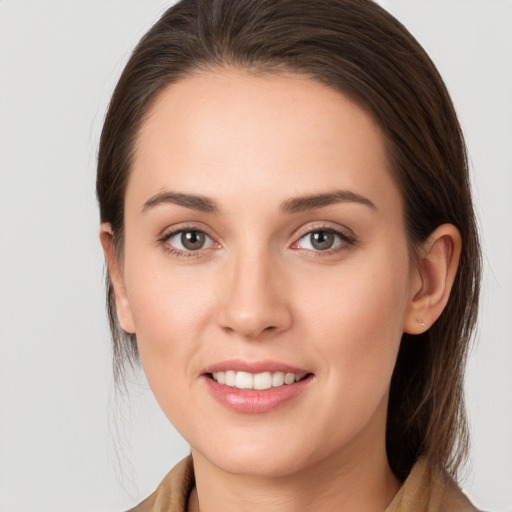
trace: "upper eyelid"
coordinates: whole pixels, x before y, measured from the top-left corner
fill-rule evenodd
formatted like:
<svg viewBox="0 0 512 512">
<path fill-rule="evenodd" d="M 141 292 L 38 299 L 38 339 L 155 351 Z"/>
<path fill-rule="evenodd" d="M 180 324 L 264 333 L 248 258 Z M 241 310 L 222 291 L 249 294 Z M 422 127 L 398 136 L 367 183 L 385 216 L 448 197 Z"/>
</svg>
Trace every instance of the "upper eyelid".
<svg viewBox="0 0 512 512">
<path fill-rule="evenodd" d="M 339 225 L 339 224 L 327 221 L 316 221 L 299 228 L 294 234 L 294 236 L 297 240 L 304 237 L 306 235 L 316 231 L 322 231 L 320 230 L 335 232 L 333 233 L 338 233 L 352 239 L 356 239 L 354 232 L 350 229 L 344 226 Z"/>
<path fill-rule="evenodd" d="M 326 229 L 319 229 L 318 228 L 307 232 L 298 238 L 293 243 L 291 247 L 297 249 L 300 242 L 309 235 L 316 232 L 322 231 L 326 231 L 331 233 L 338 237 L 342 245 L 343 244 L 348 244 L 350 245 L 355 243 L 357 241 L 353 237 L 348 235 L 340 230 L 336 230 L 332 228 Z M 317 252 L 328 254 L 333 248 L 324 250 L 320 250 Z M 313 249 L 301 249 L 303 250 L 307 250 L 311 251 Z"/>
<path fill-rule="evenodd" d="M 181 232 L 188 231 L 196 231 L 201 232 L 209 236 L 213 241 L 216 237 L 212 235 L 207 227 L 199 226 L 195 224 L 190 224 L 184 223 L 186 224 L 175 226 L 169 226 L 162 230 L 158 236 L 160 240 L 169 238 L 174 235 Z"/>
</svg>

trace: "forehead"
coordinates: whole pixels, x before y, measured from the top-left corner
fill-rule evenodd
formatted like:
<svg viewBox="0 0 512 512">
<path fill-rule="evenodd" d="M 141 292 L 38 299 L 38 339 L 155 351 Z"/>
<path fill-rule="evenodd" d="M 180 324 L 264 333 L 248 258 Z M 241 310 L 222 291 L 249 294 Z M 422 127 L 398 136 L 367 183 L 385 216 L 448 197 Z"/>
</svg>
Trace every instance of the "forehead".
<svg viewBox="0 0 512 512">
<path fill-rule="evenodd" d="M 167 188 L 201 192 L 207 195 L 238 194 L 244 190 L 269 194 L 269 189 L 286 191 L 288 195 L 311 193 L 312 189 L 344 188 L 380 197 L 392 184 L 382 131 L 372 117 L 342 93 L 315 80 L 296 74 L 278 74 L 256 75 L 245 71 L 229 69 L 195 74 L 170 85 L 159 94 L 141 128 L 137 140 L 128 193 L 136 191 L 143 204 L 143 189 L 146 195 Z"/>
</svg>

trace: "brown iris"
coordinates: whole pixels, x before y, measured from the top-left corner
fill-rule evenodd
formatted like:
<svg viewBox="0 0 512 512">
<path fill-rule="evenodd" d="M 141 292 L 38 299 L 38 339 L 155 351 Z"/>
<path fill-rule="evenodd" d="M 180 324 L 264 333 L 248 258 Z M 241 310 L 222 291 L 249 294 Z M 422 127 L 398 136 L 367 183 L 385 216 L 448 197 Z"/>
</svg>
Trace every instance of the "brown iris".
<svg viewBox="0 0 512 512">
<path fill-rule="evenodd" d="M 317 232 L 311 233 L 310 237 L 311 245 L 316 249 L 321 250 L 325 250 L 331 248 L 334 242 L 334 233 L 327 231 L 315 231 Z"/>
<path fill-rule="evenodd" d="M 205 242 L 205 234 L 199 231 L 184 231 L 181 235 L 181 242 L 184 247 L 188 250 L 198 250 L 202 248 Z"/>
</svg>

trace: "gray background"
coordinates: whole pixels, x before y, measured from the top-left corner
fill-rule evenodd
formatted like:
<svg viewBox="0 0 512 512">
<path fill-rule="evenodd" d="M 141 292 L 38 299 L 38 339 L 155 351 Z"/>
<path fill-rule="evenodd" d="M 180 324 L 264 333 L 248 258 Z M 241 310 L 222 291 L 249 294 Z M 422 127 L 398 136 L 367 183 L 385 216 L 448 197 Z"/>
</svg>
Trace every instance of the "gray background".
<svg viewBox="0 0 512 512">
<path fill-rule="evenodd" d="M 0 512 L 122 511 L 151 492 L 176 461 L 187 454 L 187 448 L 158 409 L 142 376 L 132 378 L 129 398 L 113 400 L 109 340 L 103 305 L 103 262 L 97 235 L 98 214 L 94 194 L 95 160 L 100 127 L 112 89 L 133 46 L 169 3 L 161 0 L 115 1 L 0 0 Z M 473 350 L 467 373 L 468 406 L 474 440 L 464 488 L 477 505 L 491 511 L 512 511 L 512 269 L 512 4 L 511 0 L 382 0 L 382 4 L 398 17 L 426 47 L 444 76 L 460 115 L 470 151 L 475 197 L 482 234 L 486 268 L 478 346 Z"/>
</svg>

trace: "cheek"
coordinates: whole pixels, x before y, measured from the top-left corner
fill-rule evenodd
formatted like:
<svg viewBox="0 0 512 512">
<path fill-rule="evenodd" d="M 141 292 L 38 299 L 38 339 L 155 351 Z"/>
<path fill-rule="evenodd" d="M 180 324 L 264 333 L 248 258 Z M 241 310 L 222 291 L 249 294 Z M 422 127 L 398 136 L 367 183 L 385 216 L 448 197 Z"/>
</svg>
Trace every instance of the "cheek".
<svg viewBox="0 0 512 512">
<path fill-rule="evenodd" d="M 165 261 L 165 257 L 152 257 L 137 258 L 137 253 L 132 250 L 132 259 L 125 264 L 125 276 L 127 284 L 127 292 L 135 327 L 139 351 L 143 367 L 151 385 L 155 382 L 165 382 L 169 377 L 170 369 L 188 379 L 191 370 L 190 366 L 199 343 L 199 333 L 209 321 L 210 306 L 208 274 L 194 269 L 175 269 Z M 188 275 L 194 272 L 194 276 Z"/>
<path fill-rule="evenodd" d="M 133 279 L 129 291 L 140 359 L 149 385 L 159 405 L 170 421 L 185 436 L 189 436 L 194 424 L 200 421 L 201 404 L 195 402 L 196 395 L 190 392 L 202 363 L 197 356 L 200 352 L 200 335 L 208 321 L 208 287 L 204 279 L 186 279 L 177 272 L 172 273 L 138 266 L 136 272 L 144 279 Z"/>
<path fill-rule="evenodd" d="M 310 336 L 315 336 L 317 348 L 333 386 L 342 387 L 345 391 L 352 390 L 346 396 L 359 397 L 363 395 L 370 399 L 372 395 L 379 400 L 388 387 L 400 344 L 408 295 L 408 259 L 405 250 L 402 257 L 390 251 L 388 257 L 379 253 L 373 260 L 359 260 L 338 273 L 333 273 L 316 294 L 310 294 L 303 313 L 304 324 L 309 326 Z"/>
</svg>

